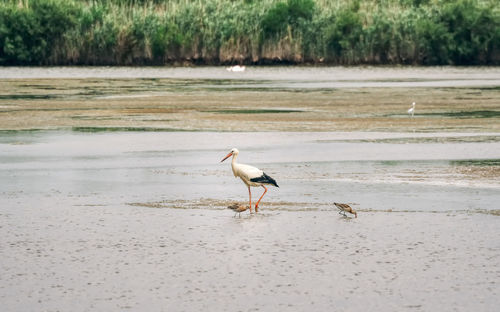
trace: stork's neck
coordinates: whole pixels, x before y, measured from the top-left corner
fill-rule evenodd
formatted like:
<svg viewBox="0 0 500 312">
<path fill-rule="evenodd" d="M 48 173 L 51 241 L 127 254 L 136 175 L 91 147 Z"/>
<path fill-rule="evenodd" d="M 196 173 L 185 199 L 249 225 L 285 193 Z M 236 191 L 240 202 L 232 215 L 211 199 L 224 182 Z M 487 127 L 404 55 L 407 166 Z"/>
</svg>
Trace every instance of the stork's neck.
<svg viewBox="0 0 500 312">
<path fill-rule="evenodd" d="M 233 154 L 231 165 L 232 169 L 234 175 L 236 176 L 236 172 L 237 160 L 238 154 Z"/>
</svg>

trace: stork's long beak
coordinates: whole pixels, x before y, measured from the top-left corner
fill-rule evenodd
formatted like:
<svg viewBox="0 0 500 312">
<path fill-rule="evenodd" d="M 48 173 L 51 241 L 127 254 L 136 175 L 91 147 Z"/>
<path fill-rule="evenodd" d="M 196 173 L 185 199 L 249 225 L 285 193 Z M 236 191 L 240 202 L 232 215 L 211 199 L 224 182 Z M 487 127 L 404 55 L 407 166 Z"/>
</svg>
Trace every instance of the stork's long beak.
<svg viewBox="0 0 500 312">
<path fill-rule="evenodd" d="M 234 154 L 231 152 L 225 156 L 221 161 L 222 162 Z"/>
</svg>

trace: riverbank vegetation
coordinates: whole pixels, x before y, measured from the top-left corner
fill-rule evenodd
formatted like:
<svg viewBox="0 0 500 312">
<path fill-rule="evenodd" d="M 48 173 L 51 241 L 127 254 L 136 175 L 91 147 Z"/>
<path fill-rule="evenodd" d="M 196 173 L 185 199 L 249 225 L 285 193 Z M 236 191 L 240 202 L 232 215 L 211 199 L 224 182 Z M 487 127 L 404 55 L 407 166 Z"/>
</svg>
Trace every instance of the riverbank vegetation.
<svg viewBox="0 0 500 312">
<path fill-rule="evenodd" d="M 500 64 L 500 3 L 496 0 L 332 0 L 196 0 L 100 0 L 88 1 L 66 0 L 2 0 L 0 4 L 0 65 L 82 65 L 249 64 L 301 63 L 343 65 L 374 64 L 452 65 L 479 65 Z"/>
</svg>

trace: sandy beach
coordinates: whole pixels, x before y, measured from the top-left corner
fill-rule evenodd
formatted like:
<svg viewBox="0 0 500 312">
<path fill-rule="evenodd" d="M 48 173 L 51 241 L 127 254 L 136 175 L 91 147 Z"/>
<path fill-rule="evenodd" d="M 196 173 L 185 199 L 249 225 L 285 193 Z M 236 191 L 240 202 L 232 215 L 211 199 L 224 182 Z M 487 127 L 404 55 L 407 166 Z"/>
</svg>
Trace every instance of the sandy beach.
<svg viewBox="0 0 500 312">
<path fill-rule="evenodd" d="M 1 68 L 0 127 L 0 301 L 3 311 L 429 311 L 496 311 L 500 302 L 500 195 L 499 82 L 498 68 L 481 74 L 481 69 L 388 70 L 396 80 L 380 80 L 381 71 L 348 69 L 288 72 L 290 80 L 274 78 L 274 70 L 250 73 L 249 77 L 232 77 L 213 68 L 201 72 L 137 70 L 133 77 L 95 77 L 101 75 L 125 75 L 103 68 L 67 81 L 67 69 L 40 71 L 33 79 Z M 242 213 L 238 218 L 226 207 L 234 202 L 247 203 L 249 193 L 243 183 L 232 175 L 229 162 L 219 163 L 233 146 L 240 149 L 239 161 L 259 167 L 278 181 L 280 188 L 269 188 L 257 214 Z M 358 213 L 358 218 L 340 216 L 333 202 L 349 203 Z M 407 116 L 408 102 L 417 95 L 420 99 L 414 119 Z M 454 81 L 461 81 L 462 87 L 448 87 Z M 344 76 L 328 80 L 333 71 Z M 260 196 L 261 190 L 255 188 L 254 197 Z"/>
</svg>

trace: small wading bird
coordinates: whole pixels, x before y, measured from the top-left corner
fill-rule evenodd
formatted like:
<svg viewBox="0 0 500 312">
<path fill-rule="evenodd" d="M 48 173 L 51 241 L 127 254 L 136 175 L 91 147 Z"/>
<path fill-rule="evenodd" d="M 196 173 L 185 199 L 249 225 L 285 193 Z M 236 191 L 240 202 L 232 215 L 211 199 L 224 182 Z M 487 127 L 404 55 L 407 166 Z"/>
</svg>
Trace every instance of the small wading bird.
<svg viewBox="0 0 500 312">
<path fill-rule="evenodd" d="M 235 213 L 234 217 L 238 214 L 240 218 L 241 216 L 241 212 L 242 212 L 246 211 L 249 207 L 241 205 L 238 203 L 233 203 L 232 205 L 228 206 L 228 209 L 230 209 L 234 211 Z"/>
<path fill-rule="evenodd" d="M 415 106 L 416 104 L 414 101 L 412 104 L 412 107 L 407 111 L 409 116 L 414 117 Z"/>
<path fill-rule="evenodd" d="M 263 185 L 273 185 L 279 187 L 275 180 L 266 174 L 261 170 L 255 167 L 243 164 L 237 163 L 237 158 L 239 153 L 238 149 L 234 148 L 220 161 L 222 162 L 228 158 L 232 156 L 232 162 L 231 164 L 233 173 L 235 177 L 238 177 L 247 185 L 249 194 L 249 201 L 250 213 L 252 213 L 251 191 L 250 187 L 257 187 L 261 186 L 264 188 L 264 192 L 257 202 L 255 206 L 255 212 L 258 213 L 258 206 L 261 200 L 266 193 L 268 189 Z"/>
<path fill-rule="evenodd" d="M 234 72 L 241 72 L 245 71 L 246 67 L 245 66 L 235 65 L 236 66 L 231 66 L 226 68 L 227 71 Z"/>
<path fill-rule="evenodd" d="M 348 212 L 355 215 L 355 218 L 357 218 L 357 212 L 347 204 L 339 203 L 334 203 L 334 204 L 339 210 L 339 214 L 341 214 L 345 217 L 347 217 L 345 213 L 346 212 Z"/>
</svg>

